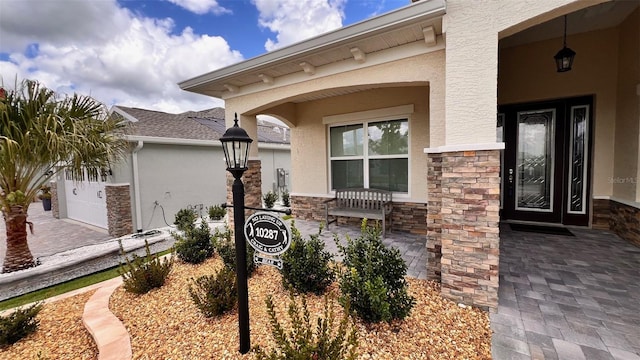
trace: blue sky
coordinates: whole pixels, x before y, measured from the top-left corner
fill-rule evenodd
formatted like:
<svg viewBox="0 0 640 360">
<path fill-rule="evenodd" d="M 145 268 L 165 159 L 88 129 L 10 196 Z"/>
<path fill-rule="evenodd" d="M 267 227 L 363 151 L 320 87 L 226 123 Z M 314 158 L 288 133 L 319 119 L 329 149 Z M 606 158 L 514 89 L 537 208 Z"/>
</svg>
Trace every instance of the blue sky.
<svg viewBox="0 0 640 360">
<path fill-rule="evenodd" d="M 77 92 L 91 95 L 110 106 L 116 104 L 170 112 L 197 110 L 224 105 L 221 100 L 188 93 L 179 89 L 177 82 L 257 56 L 278 48 L 409 5 L 408 0 L 49 0 L 0 0 L 0 76 L 5 87 L 12 87 L 15 79 L 27 78 L 39 80 L 49 87 L 63 93 Z"/>
</svg>

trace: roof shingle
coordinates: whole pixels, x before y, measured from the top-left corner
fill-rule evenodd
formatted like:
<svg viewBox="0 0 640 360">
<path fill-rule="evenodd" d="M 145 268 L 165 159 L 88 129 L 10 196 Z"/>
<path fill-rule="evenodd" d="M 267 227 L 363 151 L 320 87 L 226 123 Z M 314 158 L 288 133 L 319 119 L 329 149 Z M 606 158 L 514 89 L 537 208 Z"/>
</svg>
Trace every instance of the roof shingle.
<svg viewBox="0 0 640 360">
<path fill-rule="evenodd" d="M 172 114 L 150 110 L 120 106 L 115 107 L 138 120 L 131 123 L 130 135 L 157 137 L 202 140 L 219 140 L 226 130 L 226 126 L 224 118 L 225 110 L 219 107 L 200 111 L 190 111 L 178 114 Z M 289 144 L 290 140 L 289 129 L 261 119 L 258 124 L 258 142 L 266 143 Z"/>
</svg>

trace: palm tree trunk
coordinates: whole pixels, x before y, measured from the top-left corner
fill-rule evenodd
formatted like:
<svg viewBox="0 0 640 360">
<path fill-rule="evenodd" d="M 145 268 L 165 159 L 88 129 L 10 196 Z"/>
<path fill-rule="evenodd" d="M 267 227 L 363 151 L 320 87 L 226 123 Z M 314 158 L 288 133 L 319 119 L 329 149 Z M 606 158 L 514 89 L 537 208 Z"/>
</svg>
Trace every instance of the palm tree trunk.
<svg viewBox="0 0 640 360">
<path fill-rule="evenodd" d="M 6 245 L 7 249 L 3 265 L 2 272 L 6 273 L 26 269 L 36 265 L 32 255 L 28 246 L 27 237 L 27 214 L 22 206 L 11 206 L 9 213 L 4 213 L 6 229 L 7 241 Z"/>
</svg>

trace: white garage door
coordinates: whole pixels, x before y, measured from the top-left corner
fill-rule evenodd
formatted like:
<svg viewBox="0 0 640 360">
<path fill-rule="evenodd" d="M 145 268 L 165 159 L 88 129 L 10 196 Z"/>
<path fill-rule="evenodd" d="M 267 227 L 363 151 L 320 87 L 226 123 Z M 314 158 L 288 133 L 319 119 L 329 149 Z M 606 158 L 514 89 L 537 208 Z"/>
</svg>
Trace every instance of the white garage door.
<svg viewBox="0 0 640 360">
<path fill-rule="evenodd" d="M 106 229 L 108 227 L 106 201 L 105 186 L 106 176 L 99 173 L 97 169 L 86 169 L 80 174 L 75 175 L 79 178 L 74 180 L 74 174 L 68 170 L 65 173 L 65 190 L 67 206 L 67 217 L 76 220 Z"/>
</svg>

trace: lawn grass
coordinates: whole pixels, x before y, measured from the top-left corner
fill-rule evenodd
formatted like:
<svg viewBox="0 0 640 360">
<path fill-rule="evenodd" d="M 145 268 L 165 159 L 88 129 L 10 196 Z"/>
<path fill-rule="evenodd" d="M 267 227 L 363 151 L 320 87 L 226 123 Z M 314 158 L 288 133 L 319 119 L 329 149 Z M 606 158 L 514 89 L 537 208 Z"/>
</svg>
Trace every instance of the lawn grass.
<svg viewBox="0 0 640 360">
<path fill-rule="evenodd" d="M 81 277 L 48 287 L 5 300 L 0 302 L 0 311 L 13 308 L 34 302 L 39 301 L 71 291 L 95 284 L 107 280 L 120 276 L 119 270 L 119 266 L 115 266 L 110 268 Z M 159 257 L 172 252 L 171 249 L 170 249 L 157 253 Z"/>
</svg>

